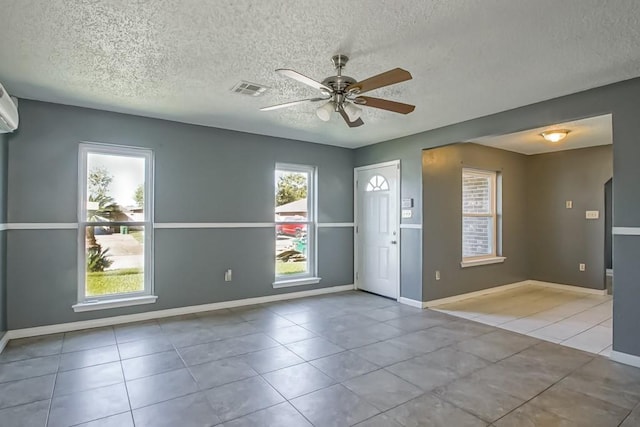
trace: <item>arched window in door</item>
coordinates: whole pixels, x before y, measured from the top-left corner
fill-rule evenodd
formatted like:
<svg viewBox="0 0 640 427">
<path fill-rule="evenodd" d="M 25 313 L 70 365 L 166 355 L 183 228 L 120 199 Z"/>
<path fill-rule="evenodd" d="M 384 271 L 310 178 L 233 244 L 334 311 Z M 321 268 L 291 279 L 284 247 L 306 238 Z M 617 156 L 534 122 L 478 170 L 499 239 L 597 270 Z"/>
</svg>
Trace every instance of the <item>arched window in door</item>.
<svg viewBox="0 0 640 427">
<path fill-rule="evenodd" d="M 369 181 L 366 187 L 366 192 L 377 191 L 385 191 L 389 190 L 389 186 L 387 180 L 381 175 L 374 175 Z"/>
</svg>

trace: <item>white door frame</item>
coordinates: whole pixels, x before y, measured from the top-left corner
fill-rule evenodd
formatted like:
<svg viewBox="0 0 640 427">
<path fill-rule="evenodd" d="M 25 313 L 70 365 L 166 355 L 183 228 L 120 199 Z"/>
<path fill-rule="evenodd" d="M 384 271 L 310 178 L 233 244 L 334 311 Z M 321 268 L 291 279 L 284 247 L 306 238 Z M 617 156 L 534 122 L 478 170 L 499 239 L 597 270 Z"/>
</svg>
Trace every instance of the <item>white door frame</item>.
<svg viewBox="0 0 640 427">
<path fill-rule="evenodd" d="M 362 166 L 354 168 L 354 179 L 353 183 L 354 187 L 354 277 L 354 289 L 359 289 L 358 264 L 359 259 L 358 240 L 359 219 L 358 214 L 358 189 L 357 184 L 358 172 L 363 170 L 372 169 L 389 166 L 397 166 L 396 171 L 396 178 L 395 182 L 397 198 L 397 208 L 399 209 L 401 205 L 401 178 L 400 159 L 370 165 Z M 396 301 L 400 301 L 401 295 L 400 290 L 401 241 L 400 218 L 400 211 L 396 212 L 396 222 L 395 226 L 397 231 L 398 260 L 397 265 L 397 296 Z"/>
</svg>

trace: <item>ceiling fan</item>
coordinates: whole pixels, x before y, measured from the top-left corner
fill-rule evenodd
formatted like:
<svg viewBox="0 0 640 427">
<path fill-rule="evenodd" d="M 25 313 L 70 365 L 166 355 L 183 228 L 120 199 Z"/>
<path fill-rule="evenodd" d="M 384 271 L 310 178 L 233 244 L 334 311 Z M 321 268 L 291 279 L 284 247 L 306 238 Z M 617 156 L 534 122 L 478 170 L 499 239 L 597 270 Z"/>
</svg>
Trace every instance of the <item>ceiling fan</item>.
<svg viewBox="0 0 640 427">
<path fill-rule="evenodd" d="M 342 75 L 342 71 L 348 60 L 347 56 L 339 54 L 331 57 L 336 70 L 336 75 L 325 78 L 321 83 L 290 69 L 277 69 L 276 72 L 280 74 L 312 87 L 320 91 L 321 96 L 279 104 L 261 108 L 260 111 L 268 111 L 297 105 L 309 102 L 314 102 L 328 101 L 317 109 L 316 113 L 321 120 L 328 121 L 332 112 L 338 112 L 346 122 L 349 127 L 357 127 L 365 124 L 360 117 L 362 112 L 361 106 L 376 108 L 403 114 L 411 113 L 415 109 L 414 105 L 360 95 L 366 92 L 412 79 L 411 73 L 400 68 L 396 68 L 358 82 L 352 77 Z"/>
</svg>

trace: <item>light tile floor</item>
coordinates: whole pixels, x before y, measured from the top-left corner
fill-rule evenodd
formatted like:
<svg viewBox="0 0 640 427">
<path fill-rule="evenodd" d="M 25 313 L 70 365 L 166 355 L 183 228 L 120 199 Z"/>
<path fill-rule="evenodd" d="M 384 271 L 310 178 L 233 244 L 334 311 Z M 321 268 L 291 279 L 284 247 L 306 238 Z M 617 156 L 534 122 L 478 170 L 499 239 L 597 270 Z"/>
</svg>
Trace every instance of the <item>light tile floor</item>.
<svg viewBox="0 0 640 427">
<path fill-rule="evenodd" d="M 383 298 L 355 291 L 297 300 L 12 341 L 0 356 L 0 427 L 82 426 L 86 427 L 241 426 L 358 426 L 362 427 L 435 426 L 637 426 L 640 419 L 640 369 L 618 364 L 603 357 L 435 311 L 411 308 Z M 530 294 L 529 303 L 543 304 Z"/>
<path fill-rule="evenodd" d="M 525 286 L 472 298 L 453 303 L 440 305 L 431 309 L 455 316 L 494 326 L 593 353 L 610 356 L 612 342 L 612 297 L 605 295 L 595 295 L 558 289 L 531 284 Z"/>
</svg>

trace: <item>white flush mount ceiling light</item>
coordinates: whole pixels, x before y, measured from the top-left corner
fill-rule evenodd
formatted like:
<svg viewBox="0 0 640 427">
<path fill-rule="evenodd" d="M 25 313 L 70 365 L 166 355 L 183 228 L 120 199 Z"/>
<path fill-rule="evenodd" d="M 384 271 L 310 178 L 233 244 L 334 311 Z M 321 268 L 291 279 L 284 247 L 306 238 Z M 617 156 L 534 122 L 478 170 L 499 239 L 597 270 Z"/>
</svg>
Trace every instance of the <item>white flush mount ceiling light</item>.
<svg viewBox="0 0 640 427">
<path fill-rule="evenodd" d="M 564 129 L 554 129 L 556 130 L 551 130 L 543 132 L 540 135 L 547 141 L 554 143 L 558 142 L 564 139 L 570 132 L 570 130 Z"/>
</svg>

